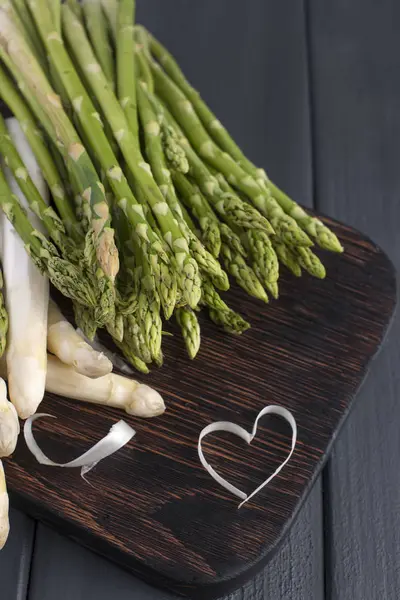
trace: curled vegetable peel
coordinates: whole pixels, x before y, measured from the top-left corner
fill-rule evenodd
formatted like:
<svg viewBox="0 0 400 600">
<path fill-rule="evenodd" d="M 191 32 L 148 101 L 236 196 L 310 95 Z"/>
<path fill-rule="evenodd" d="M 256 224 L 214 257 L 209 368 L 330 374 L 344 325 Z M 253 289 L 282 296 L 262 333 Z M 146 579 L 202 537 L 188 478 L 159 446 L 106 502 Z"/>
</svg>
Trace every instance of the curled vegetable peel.
<svg viewBox="0 0 400 600">
<path fill-rule="evenodd" d="M 257 416 L 251 433 L 233 422 L 223 421 L 214 422 L 207 426 L 201 431 L 198 442 L 198 452 L 200 460 L 203 466 L 214 480 L 227 490 L 242 500 L 238 507 L 240 508 L 263 489 L 283 468 L 289 461 L 295 449 L 297 441 L 297 425 L 293 415 L 290 411 L 283 407 L 276 405 L 269 405 L 262 409 Z M 286 458 L 272 474 L 259 486 L 249 495 L 244 492 L 219 475 L 211 465 L 207 461 L 204 456 L 202 448 L 202 441 L 208 434 L 219 431 L 226 431 L 234 434 L 250 444 L 256 435 L 259 420 L 267 414 L 279 416 L 286 420 L 289 424 L 292 430 L 292 438 L 290 451 Z"/>
<path fill-rule="evenodd" d="M 29 449 L 40 464 L 68 468 L 81 467 L 81 476 L 83 477 L 102 460 L 119 450 L 131 440 L 136 434 L 135 430 L 122 420 L 119 421 L 112 426 L 108 434 L 87 451 L 77 458 L 66 463 L 56 463 L 46 456 L 40 448 L 34 438 L 32 430 L 32 425 L 35 420 L 44 417 L 57 418 L 52 415 L 43 413 L 38 413 L 26 420 L 24 427 L 24 438 Z"/>
</svg>

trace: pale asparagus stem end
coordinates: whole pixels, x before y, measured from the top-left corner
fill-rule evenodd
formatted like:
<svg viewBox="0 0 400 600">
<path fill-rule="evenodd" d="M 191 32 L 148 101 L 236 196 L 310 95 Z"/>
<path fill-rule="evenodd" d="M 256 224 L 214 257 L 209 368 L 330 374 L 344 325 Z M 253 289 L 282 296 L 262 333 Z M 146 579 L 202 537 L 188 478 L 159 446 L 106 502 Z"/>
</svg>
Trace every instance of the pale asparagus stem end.
<svg viewBox="0 0 400 600">
<path fill-rule="evenodd" d="M 123 409 L 129 414 L 141 417 L 153 417 L 162 414 L 165 410 L 165 404 L 160 394 L 148 386 L 123 376 L 112 373 L 96 379 L 90 379 L 78 373 L 71 367 L 64 364 L 55 357 L 49 355 L 46 385 L 47 391 L 85 402 Z"/>
<path fill-rule="evenodd" d="M 5 476 L 3 466 L 0 459 L 0 550 L 3 548 L 7 540 L 9 533 L 9 501 L 7 491 Z"/>
<path fill-rule="evenodd" d="M 14 451 L 16 446 L 20 428 L 17 412 L 14 406 L 7 398 L 7 390 L 6 385 L 3 379 L 0 379 L 0 458 L 11 455 Z"/>
<path fill-rule="evenodd" d="M 74 367 L 76 371 L 90 378 L 95 378 L 104 376 L 112 371 L 112 363 L 103 353 L 95 351 L 90 345 L 86 343 L 73 327 L 63 316 L 55 305 L 51 302 L 49 308 L 49 320 L 47 336 L 48 348 L 51 352 L 57 356 L 61 361 Z"/>
</svg>

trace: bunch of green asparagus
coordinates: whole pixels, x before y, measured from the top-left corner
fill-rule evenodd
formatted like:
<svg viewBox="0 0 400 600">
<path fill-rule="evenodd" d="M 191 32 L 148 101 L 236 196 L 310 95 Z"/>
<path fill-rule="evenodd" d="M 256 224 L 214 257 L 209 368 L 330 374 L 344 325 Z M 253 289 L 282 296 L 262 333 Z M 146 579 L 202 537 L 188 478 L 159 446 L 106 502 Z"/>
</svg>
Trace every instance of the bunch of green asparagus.
<svg viewBox="0 0 400 600">
<path fill-rule="evenodd" d="M 33 212 L 40 218 L 47 236 L 35 228 L 0 170 L 0 206 L 22 239 L 33 261 L 59 291 L 73 300 L 76 323 L 90 339 L 98 328 L 106 328 L 122 352 L 139 371 L 147 372 L 149 363 L 162 364 L 162 323 L 175 315 L 190 357 L 194 358 L 200 347 L 200 332 L 197 311 L 205 306 L 211 319 L 229 333 L 241 334 L 250 325 L 227 305 L 219 293 L 229 289 L 229 275 L 249 294 L 264 302 L 277 297 L 280 264 L 299 277 L 304 269 L 317 278 L 325 277 L 325 268 L 313 250 L 314 245 L 337 253 L 343 250 L 335 235 L 318 219 L 308 214 L 270 181 L 264 170 L 256 167 L 245 156 L 188 81 L 169 52 L 144 28 L 135 24 L 135 0 L 67 0 L 0 0 L 0 96 L 20 123 L 48 185 L 53 202 L 49 207 L 35 186 L 0 118 L 0 155 L 14 175 Z"/>
</svg>

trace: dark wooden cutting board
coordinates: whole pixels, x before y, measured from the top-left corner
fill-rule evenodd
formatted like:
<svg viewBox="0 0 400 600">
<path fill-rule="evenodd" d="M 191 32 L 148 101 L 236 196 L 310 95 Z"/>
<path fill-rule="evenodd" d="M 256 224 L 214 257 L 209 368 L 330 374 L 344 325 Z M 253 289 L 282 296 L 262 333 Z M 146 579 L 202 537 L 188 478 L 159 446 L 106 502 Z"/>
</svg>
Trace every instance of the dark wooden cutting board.
<svg viewBox="0 0 400 600">
<path fill-rule="evenodd" d="M 41 408 L 59 418 L 40 421 L 34 428 L 40 445 L 54 460 L 67 461 L 81 453 L 107 433 L 111 425 L 122 417 L 138 431 L 136 437 L 126 446 L 89 473 L 90 486 L 80 478 L 79 471 L 39 466 L 21 439 L 15 453 L 5 464 L 12 503 L 155 585 L 189 597 L 210 599 L 224 594 L 243 583 L 271 557 L 296 516 L 323 465 L 336 436 L 350 410 L 371 361 L 381 345 L 396 304 L 396 281 L 392 264 L 379 248 L 356 231 L 328 220 L 342 240 L 346 250 L 344 256 L 322 255 L 329 273 L 326 281 L 282 275 L 281 299 L 266 306 L 234 288 L 226 298 L 249 319 L 253 329 L 238 338 L 221 333 L 205 316 L 201 318 L 202 344 L 199 356 L 193 363 L 187 359 L 179 334 L 165 338 L 165 366 L 143 378 L 163 394 L 168 408 L 165 416 L 146 421 L 128 416 L 116 410 L 87 405 L 51 395 L 46 396 Z M 283 405 L 293 412 L 298 424 L 298 446 L 289 464 L 257 497 L 238 512 L 238 500 L 218 486 L 201 467 L 197 453 L 198 434 L 205 425 L 216 420 L 231 420 L 250 430 L 259 409 L 270 403 Z M 291 431 L 282 420 L 266 416 L 251 447 L 229 434 L 210 435 L 204 443 L 205 454 L 219 473 L 249 493 L 273 471 L 288 451 Z"/>
</svg>

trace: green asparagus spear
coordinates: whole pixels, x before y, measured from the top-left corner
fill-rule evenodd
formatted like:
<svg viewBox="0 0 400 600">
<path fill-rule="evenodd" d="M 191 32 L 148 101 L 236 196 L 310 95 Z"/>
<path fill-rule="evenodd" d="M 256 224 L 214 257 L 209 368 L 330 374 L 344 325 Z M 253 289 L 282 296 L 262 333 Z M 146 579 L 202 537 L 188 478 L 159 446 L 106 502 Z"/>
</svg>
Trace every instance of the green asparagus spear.
<svg viewBox="0 0 400 600">
<path fill-rule="evenodd" d="M 93 341 L 95 337 L 97 329 L 95 313 L 93 309 L 89 307 L 83 305 L 75 301 L 73 304 L 74 313 L 74 317 L 76 325 L 90 341 Z"/>
<path fill-rule="evenodd" d="M 66 35 L 69 40 L 77 61 L 83 69 L 87 78 L 87 83 L 96 97 L 120 147 L 128 168 L 132 173 L 137 185 L 141 188 L 155 215 L 164 237 L 173 252 L 179 266 L 180 286 L 189 305 L 195 307 L 199 300 L 201 292 L 200 287 L 201 280 L 199 276 L 197 264 L 190 255 L 188 245 L 158 187 L 152 176 L 150 167 L 144 160 L 134 135 L 129 128 L 125 115 L 94 56 L 84 30 L 76 21 L 67 7 L 63 7 L 63 20 Z M 89 66 L 96 63 L 96 69 Z"/>
<path fill-rule="evenodd" d="M 193 310 L 187 307 L 177 308 L 175 312 L 176 319 L 181 329 L 182 335 L 184 339 L 187 351 L 190 359 L 194 359 L 199 351 L 200 345 L 200 327 L 197 316 Z"/>
<path fill-rule="evenodd" d="M 292 200 L 273 183 L 269 179 L 264 170 L 256 167 L 252 162 L 248 160 L 228 132 L 202 99 L 200 95 L 189 83 L 171 54 L 152 36 L 148 34 L 147 39 L 150 49 L 170 77 L 181 90 L 193 106 L 204 127 L 222 150 L 228 153 L 262 188 L 269 189 L 273 197 L 279 204 L 286 214 L 294 218 L 306 233 L 315 239 L 318 244 L 325 249 L 337 252 L 342 252 L 343 248 L 335 235 L 318 219 L 307 214 L 297 203 Z"/>
<path fill-rule="evenodd" d="M 250 324 L 245 321 L 239 314 L 229 308 L 229 307 L 222 299 L 211 282 L 204 280 L 202 287 L 202 293 L 201 304 L 206 306 L 208 308 L 210 317 L 216 324 L 220 326 L 228 333 L 237 334 L 241 334 L 245 331 L 250 328 Z"/>
<path fill-rule="evenodd" d="M 108 25 L 99 0 L 83 0 L 82 7 L 87 31 L 98 60 L 104 73 L 108 80 L 111 87 L 114 87 L 116 78 L 115 73 L 115 63 L 113 55 L 113 51 L 110 42 L 108 30 Z"/>
<path fill-rule="evenodd" d="M 109 211 L 101 183 L 92 163 L 75 130 L 64 111 L 59 99 L 54 93 L 46 77 L 29 48 L 13 23 L 2 14 L 2 34 L 0 38 L 1 53 L 16 69 L 30 93 L 25 96 L 30 99 L 35 98 L 32 107 L 35 111 L 39 104 L 38 119 L 45 111 L 44 125 L 49 128 L 49 133 L 60 149 L 69 168 L 74 171 L 82 187 L 82 195 L 85 199 L 88 211 L 90 211 L 92 227 L 96 238 L 96 253 L 99 264 L 105 275 L 113 281 L 119 269 L 118 253 L 114 243 L 114 233 L 110 225 Z"/>
<path fill-rule="evenodd" d="M 40 9 L 40 3 L 44 0 L 40 0 L 31 8 L 54 65 L 59 73 L 67 93 L 70 98 L 76 115 L 93 149 L 96 149 L 96 153 L 106 174 L 109 183 L 116 197 L 119 206 L 124 212 L 134 227 L 134 232 L 149 245 L 147 249 L 150 254 L 155 254 L 163 260 L 168 260 L 161 246 L 160 241 L 148 225 L 141 208 L 137 203 L 119 165 L 105 134 L 97 113 L 82 83 L 79 78 L 69 57 L 59 39 L 49 31 L 51 25 Z M 75 36 L 78 29 L 83 33 L 85 41 L 90 46 L 82 26 L 68 7 L 64 5 L 62 9 L 63 23 L 66 28 L 73 29 L 71 35 Z M 92 52 L 93 63 L 89 63 L 100 68 Z M 72 45 L 80 43 L 71 36 L 70 41 Z M 102 207 L 108 220 L 110 214 Z"/>
<path fill-rule="evenodd" d="M 207 201 L 201 193 L 198 187 L 193 185 L 183 174 L 177 171 L 173 171 L 172 174 L 174 184 L 179 194 L 180 198 L 187 208 L 191 211 L 198 221 L 201 229 L 204 244 L 214 257 L 218 258 L 221 246 L 221 238 L 219 221 L 217 217 Z"/>
<path fill-rule="evenodd" d="M 319 258 L 313 253 L 311 249 L 307 248 L 300 248 L 300 247 L 293 250 L 298 258 L 298 261 L 301 267 L 307 271 L 315 277 L 320 279 L 324 279 L 326 275 L 326 271 L 324 266 L 321 262 Z"/>
<path fill-rule="evenodd" d="M 301 267 L 299 263 L 299 257 L 294 253 L 293 249 L 280 242 L 274 241 L 273 244 L 274 249 L 278 257 L 279 261 L 297 277 L 300 277 L 302 273 Z"/>
<path fill-rule="evenodd" d="M 229 245 L 223 242 L 221 248 L 221 255 L 223 259 L 225 267 L 230 274 L 234 277 L 239 285 L 250 295 L 268 303 L 268 297 L 260 281 L 253 270 L 247 264 L 242 255 L 235 252 L 229 247 Z"/>
<path fill-rule="evenodd" d="M 93 292 L 92 288 L 88 285 L 87 280 L 79 269 L 66 260 L 60 258 L 56 249 L 41 233 L 32 227 L 25 211 L 20 205 L 16 196 L 12 194 L 2 171 L 0 169 L 0 204 L 1 208 L 21 238 L 27 251 L 38 268 L 47 274 L 52 284 L 65 295 L 88 307 L 96 307 L 98 300 Z"/>
<path fill-rule="evenodd" d="M 114 42 L 116 42 L 118 21 L 118 0 L 100 0 L 104 12 L 107 18 Z"/>
<path fill-rule="evenodd" d="M 123 342 L 119 342 L 115 341 L 115 343 L 122 352 L 125 357 L 135 369 L 144 374 L 148 374 L 149 370 L 147 366 L 132 350 L 129 343 L 124 340 Z"/>
<path fill-rule="evenodd" d="M 135 64 L 135 56 L 134 25 L 136 4 L 135 0 L 120 0 L 118 7 L 116 48 L 117 64 L 117 84 L 118 98 L 123 109 L 130 129 L 136 140 L 138 140 L 138 123 L 136 99 Z"/>
<path fill-rule="evenodd" d="M 222 190 L 216 177 L 212 175 L 209 169 L 206 165 L 193 149 L 174 118 L 168 109 L 160 103 L 153 96 L 153 101 L 158 107 L 158 121 L 165 119 L 168 125 L 174 129 L 179 135 L 179 142 L 185 151 L 189 164 L 190 169 L 189 173 L 197 183 L 201 191 L 209 201 L 216 212 L 227 222 L 246 229 L 249 228 L 261 229 L 270 234 L 275 233 L 268 220 L 259 213 L 256 209 L 233 193 L 227 193 Z"/>
<path fill-rule="evenodd" d="M 144 334 L 136 316 L 133 313 L 124 318 L 124 338 L 126 345 L 127 343 L 136 356 L 141 359 L 145 363 L 150 363 L 152 359 L 151 353 L 145 339 Z"/>
<path fill-rule="evenodd" d="M 147 158 L 150 164 L 154 178 L 160 189 L 176 222 L 179 222 L 181 231 L 187 242 L 191 253 L 199 266 L 201 272 L 210 277 L 219 289 L 225 290 L 229 289 L 229 281 L 217 260 L 208 252 L 200 241 L 187 225 L 182 214 L 172 181 L 170 172 L 166 164 L 161 141 L 160 132 L 153 109 L 141 85 L 138 85 L 137 93 L 140 119 L 143 127 Z"/>
<path fill-rule="evenodd" d="M 78 250 L 68 238 L 63 223 L 52 207 L 47 205 L 32 180 L 23 162 L 8 133 L 4 119 L 0 116 L 0 152 L 3 156 L 6 164 L 11 170 L 18 185 L 29 203 L 31 209 L 40 218 L 54 242 L 58 245 L 61 250 L 63 255 L 71 258 L 71 254 L 76 254 L 75 263 L 79 258 Z"/>
<path fill-rule="evenodd" d="M 150 60 L 150 64 L 156 85 L 156 90 L 167 104 L 189 139 L 192 145 L 202 158 L 225 176 L 232 185 L 249 197 L 257 209 L 263 214 L 268 217 L 277 235 L 287 242 L 293 245 L 311 245 L 309 238 L 291 217 L 286 214 L 279 205 L 266 190 L 262 188 L 256 180 L 242 169 L 228 154 L 223 152 L 213 141 L 203 126 L 196 114 L 191 103 L 174 83 L 162 70 L 156 63 Z"/>
<path fill-rule="evenodd" d="M 113 339 L 117 341 L 122 342 L 124 337 L 124 320 L 123 315 L 119 312 L 115 310 L 114 318 L 110 320 L 106 323 L 106 329 Z"/>
</svg>

